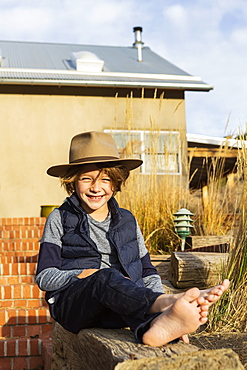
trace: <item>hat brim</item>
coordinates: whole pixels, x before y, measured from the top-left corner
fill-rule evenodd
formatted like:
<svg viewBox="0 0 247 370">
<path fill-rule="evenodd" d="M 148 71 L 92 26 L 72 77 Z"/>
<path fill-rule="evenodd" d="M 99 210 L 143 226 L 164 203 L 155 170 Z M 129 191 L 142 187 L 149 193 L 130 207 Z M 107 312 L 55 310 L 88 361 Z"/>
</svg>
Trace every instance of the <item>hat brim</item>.
<svg viewBox="0 0 247 370">
<path fill-rule="evenodd" d="M 103 167 L 102 164 L 104 164 L 104 167 L 113 167 L 122 166 L 126 168 L 128 171 L 133 170 L 137 168 L 142 165 L 143 161 L 138 159 L 124 159 L 120 158 L 122 159 L 111 160 L 111 161 L 107 160 L 95 161 L 83 161 L 85 162 L 67 164 L 57 165 L 51 167 L 47 170 L 47 174 L 54 177 L 62 177 L 66 174 L 69 169 L 78 166 L 78 167 L 83 165 L 92 164 L 100 165 L 101 169 Z"/>
</svg>

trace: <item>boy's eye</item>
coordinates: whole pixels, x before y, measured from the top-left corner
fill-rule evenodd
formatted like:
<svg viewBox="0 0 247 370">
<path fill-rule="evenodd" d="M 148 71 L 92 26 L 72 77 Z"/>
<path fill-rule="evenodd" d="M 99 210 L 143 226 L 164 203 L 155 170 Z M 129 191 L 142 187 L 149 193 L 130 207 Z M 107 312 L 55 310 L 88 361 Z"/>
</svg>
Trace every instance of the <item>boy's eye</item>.
<svg viewBox="0 0 247 370">
<path fill-rule="evenodd" d="M 106 182 L 111 182 L 111 179 L 107 177 L 108 178 L 102 178 L 101 181 Z"/>
<path fill-rule="evenodd" d="M 92 179 L 88 177 L 83 177 L 78 180 L 85 182 L 89 182 L 93 180 Z"/>
</svg>

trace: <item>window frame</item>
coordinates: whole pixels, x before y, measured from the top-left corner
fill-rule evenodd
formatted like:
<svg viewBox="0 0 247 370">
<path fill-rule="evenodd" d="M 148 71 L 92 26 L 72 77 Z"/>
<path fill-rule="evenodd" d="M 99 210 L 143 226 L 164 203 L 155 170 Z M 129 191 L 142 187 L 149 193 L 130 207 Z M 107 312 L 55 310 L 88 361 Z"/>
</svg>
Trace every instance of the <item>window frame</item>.
<svg viewBox="0 0 247 370">
<path fill-rule="evenodd" d="M 139 134 L 140 136 L 141 147 L 141 151 L 138 156 L 143 162 L 143 163 L 140 169 L 142 175 L 143 174 L 147 175 L 151 174 L 150 172 L 146 171 L 146 166 L 147 161 L 146 159 L 147 153 L 145 153 L 146 148 L 145 141 L 145 135 L 152 134 L 157 135 L 155 134 L 166 135 L 176 135 L 177 139 L 178 147 L 176 152 L 171 152 L 171 154 L 175 154 L 178 156 L 177 161 L 177 165 L 178 171 L 174 172 L 171 172 L 164 170 L 164 172 L 158 172 L 155 174 L 160 175 L 182 175 L 182 162 L 181 143 L 180 132 L 175 130 L 162 130 L 158 131 L 142 130 L 133 130 L 109 129 L 105 129 L 104 132 L 111 134 L 113 134 L 113 140 L 114 138 L 114 133 L 119 134 L 119 133 L 128 134 Z M 165 153 L 162 154 L 165 155 Z"/>
</svg>

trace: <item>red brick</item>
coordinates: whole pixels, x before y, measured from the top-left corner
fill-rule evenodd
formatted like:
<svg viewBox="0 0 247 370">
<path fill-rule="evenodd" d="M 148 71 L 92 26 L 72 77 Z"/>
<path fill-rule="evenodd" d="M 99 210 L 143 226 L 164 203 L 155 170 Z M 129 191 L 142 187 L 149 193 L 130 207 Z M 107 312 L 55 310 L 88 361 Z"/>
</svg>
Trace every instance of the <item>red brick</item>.
<svg viewBox="0 0 247 370">
<path fill-rule="evenodd" d="M 28 333 L 27 336 L 30 337 L 34 337 L 34 336 L 42 334 L 42 332 L 41 325 L 29 325 L 27 328 Z M 43 324 L 42 326 L 44 326 Z"/>
<path fill-rule="evenodd" d="M 35 278 L 31 276 L 21 276 L 20 279 L 20 283 L 32 284 L 35 283 Z"/>
<path fill-rule="evenodd" d="M 41 325 L 42 334 L 49 333 L 47 332 L 52 332 L 52 324 L 50 323 L 51 324 L 47 324 Z"/>
<path fill-rule="evenodd" d="M 19 263 L 13 263 L 12 265 L 11 263 L 12 271 L 12 275 L 19 275 L 18 266 L 19 268 Z"/>
<path fill-rule="evenodd" d="M 40 356 L 33 356 L 31 357 L 30 358 L 30 369 L 39 368 L 42 366 L 43 369 L 43 358 Z M 48 367 L 47 369 L 49 369 Z"/>
<path fill-rule="evenodd" d="M 16 340 L 18 344 L 18 356 L 25 356 L 29 355 L 29 339 L 25 338 L 21 339 L 18 339 Z"/>
<path fill-rule="evenodd" d="M 16 300 L 13 302 L 13 306 L 17 308 L 20 308 L 27 307 L 27 300 L 23 299 L 18 299 L 20 300 Z"/>
<path fill-rule="evenodd" d="M 14 337 L 23 337 L 27 336 L 27 327 L 24 325 L 20 325 L 22 326 L 13 326 L 11 330 L 11 336 Z"/>
<path fill-rule="evenodd" d="M 19 279 L 16 275 L 15 277 L 8 277 L 7 280 L 7 284 L 10 285 L 14 285 L 15 283 L 15 285 L 19 283 Z"/>
<path fill-rule="evenodd" d="M 3 285 L 7 285 L 8 283 L 8 278 L 6 277 L 1 278 L 0 276 L 0 286 Z"/>
<path fill-rule="evenodd" d="M 52 356 L 53 352 L 52 341 L 50 340 L 45 340 L 43 341 L 42 342 L 42 356 L 44 364 L 44 370 L 47 370 L 52 368 L 51 361 L 52 363 Z"/>
<path fill-rule="evenodd" d="M 3 287 L 5 288 L 5 299 L 10 299 L 12 298 L 13 300 L 13 291 L 12 286 L 7 286 Z"/>
<path fill-rule="evenodd" d="M 10 265 L 8 264 L 3 264 L 2 267 L 1 271 L 2 270 L 3 271 L 1 275 L 10 275 Z"/>
<path fill-rule="evenodd" d="M 6 319 L 5 310 L 0 310 L 0 325 L 5 325 L 6 323 Z"/>
<path fill-rule="evenodd" d="M 24 298 L 22 292 L 22 287 L 24 286 L 20 285 L 14 285 L 13 290 L 14 288 L 14 296 L 11 298 L 17 299 Z"/>
<path fill-rule="evenodd" d="M 37 298 L 42 297 L 42 292 L 38 287 L 37 285 L 32 285 L 32 296 L 33 298 Z"/>
<path fill-rule="evenodd" d="M 8 325 L 16 325 L 17 323 L 17 318 L 16 316 L 18 312 L 17 310 L 9 310 L 5 312 L 7 312 L 8 322 L 7 320 Z"/>
<path fill-rule="evenodd" d="M 30 342 L 30 350 L 31 350 L 30 354 L 33 356 L 37 356 L 42 354 L 42 347 L 41 349 L 42 341 L 39 339 L 31 339 Z"/>
<path fill-rule="evenodd" d="M 16 341 L 13 339 L 9 339 L 11 340 L 7 340 L 7 356 L 9 357 L 16 356 Z"/>
<path fill-rule="evenodd" d="M 19 263 L 18 266 L 19 264 L 19 270 L 21 275 L 26 275 L 27 273 L 27 264 L 23 263 Z"/>
<path fill-rule="evenodd" d="M 37 266 L 37 264 L 35 263 L 31 263 L 29 264 L 30 274 L 34 275 L 32 274 L 35 274 Z"/>
<path fill-rule="evenodd" d="M 41 306 L 41 300 L 37 299 L 29 299 L 25 302 L 27 302 L 26 305 L 26 307 L 31 308 L 36 308 Z M 22 307 L 24 307 L 23 305 Z"/>
<path fill-rule="evenodd" d="M 7 307 L 13 307 L 13 301 L 11 300 L 1 300 L 0 298 L 0 305 L 3 309 L 3 307 L 9 308 Z"/>
<path fill-rule="evenodd" d="M 1 339 L 3 340 L 0 340 L 0 357 L 2 357 L 6 355 L 4 348 L 5 348 L 5 340 Z"/>
<path fill-rule="evenodd" d="M 12 359 L 10 358 L 1 358 L 0 361 L 0 370 L 10 370 L 14 369 L 12 365 Z M 17 367 L 16 370 L 18 369 Z"/>
<path fill-rule="evenodd" d="M 47 311 L 45 310 L 42 312 L 41 310 L 38 317 L 39 319 L 39 323 L 50 322 L 51 322 L 51 318 L 49 314 L 49 312 L 47 316 Z"/>
<path fill-rule="evenodd" d="M 16 219 L 15 224 L 19 223 L 17 224 L 21 225 L 24 225 L 24 218 L 23 217 L 21 218 Z"/>
<path fill-rule="evenodd" d="M 10 339 L 11 335 L 11 327 L 9 326 L 0 326 L 0 337 L 9 337 Z"/>
<path fill-rule="evenodd" d="M 27 312 L 27 320 L 29 324 L 35 324 L 37 323 L 36 310 L 34 309 L 29 309 Z"/>
<path fill-rule="evenodd" d="M 12 224 L 15 225 L 21 224 L 22 218 L 12 218 Z"/>
<path fill-rule="evenodd" d="M 29 368 L 28 363 L 28 358 L 26 357 L 17 357 L 13 359 L 13 369 L 21 369 L 19 370 L 23 369 L 27 369 Z"/>
</svg>

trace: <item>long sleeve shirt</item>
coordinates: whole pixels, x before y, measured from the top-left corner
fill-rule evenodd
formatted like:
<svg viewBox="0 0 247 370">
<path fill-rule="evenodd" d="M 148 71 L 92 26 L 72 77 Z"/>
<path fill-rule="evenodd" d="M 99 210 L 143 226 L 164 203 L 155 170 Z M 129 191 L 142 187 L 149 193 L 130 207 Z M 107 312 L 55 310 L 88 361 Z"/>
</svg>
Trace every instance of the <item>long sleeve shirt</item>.
<svg viewBox="0 0 247 370">
<path fill-rule="evenodd" d="M 61 270 L 58 266 L 60 265 L 58 252 L 54 253 L 54 246 L 62 248 L 62 243 L 61 239 L 63 235 L 63 227 L 60 212 L 57 208 L 48 216 L 41 242 L 42 255 L 40 253 L 38 271 L 36 278 L 37 283 L 41 290 L 48 291 L 54 291 L 59 289 L 68 284 L 72 278 L 79 275 L 83 270 L 79 269 L 69 270 Z M 105 221 L 101 222 L 96 221 L 89 215 L 87 214 L 91 239 L 94 241 L 102 257 L 100 268 L 104 268 L 113 267 L 119 269 L 120 265 L 117 255 L 116 250 L 111 246 L 106 237 L 106 234 L 109 229 L 111 218 L 110 214 Z M 137 237 L 140 257 L 143 267 L 143 280 L 146 287 L 151 289 L 154 291 L 163 293 L 163 289 L 160 277 L 155 268 L 151 263 L 148 251 L 145 246 L 144 239 L 137 223 Z M 45 268 L 42 268 L 42 258 L 46 258 Z"/>
</svg>

